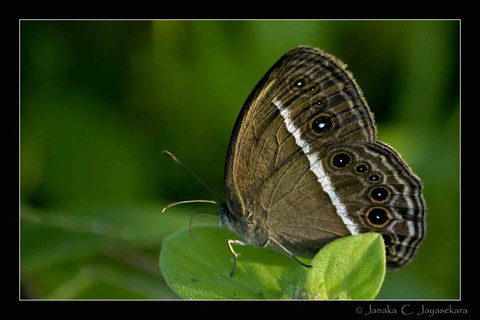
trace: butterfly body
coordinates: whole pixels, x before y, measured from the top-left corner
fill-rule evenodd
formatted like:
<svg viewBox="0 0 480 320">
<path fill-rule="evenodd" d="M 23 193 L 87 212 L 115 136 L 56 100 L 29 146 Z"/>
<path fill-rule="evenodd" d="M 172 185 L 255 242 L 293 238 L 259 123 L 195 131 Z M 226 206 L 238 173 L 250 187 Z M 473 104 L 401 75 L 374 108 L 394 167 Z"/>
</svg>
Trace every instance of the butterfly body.
<svg viewBox="0 0 480 320">
<path fill-rule="evenodd" d="M 387 265 L 391 268 L 400 267 L 411 260 L 425 234 L 425 218 L 426 208 L 422 193 L 423 185 L 396 151 L 376 138 L 376 128 L 373 116 L 357 84 L 342 62 L 318 49 L 302 46 L 286 53 L 263 77 L 247 99 L 236 121 L 230 142 L 225 169 L 226 202 L 220 209 L 220 223 L 235 231 L 249 244 L 261 247 L 270 247 L 293 256 L 311 258 L 327 243 L 344 236 L 367 232 L 378 232 L 382 234 L 387 250 Z"/>
</svg>

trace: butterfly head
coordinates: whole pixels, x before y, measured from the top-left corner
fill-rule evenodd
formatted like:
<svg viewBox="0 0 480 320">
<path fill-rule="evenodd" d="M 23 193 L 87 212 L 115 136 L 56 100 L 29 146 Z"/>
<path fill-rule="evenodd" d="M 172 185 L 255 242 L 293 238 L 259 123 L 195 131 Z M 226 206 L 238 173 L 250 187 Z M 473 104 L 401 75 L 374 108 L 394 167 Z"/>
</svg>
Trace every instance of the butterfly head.
<svg viewBox="0 0 480 320">
<path fill-rule="evenodd" d="M 268 231 L 260 224 L 252 218 L 252 214 L 240 215 L 238 216 L 232 212 L 226 203 L 222 203 L 220 206 L 219 215 L 220 225 L 225 227 L 233 231 L 243 238 L 247 243 L 260 247 L 264 247 L 268 240 L 269 236 Z"/>
<path fill-rule="evenodd" d="M 220 226 L 225 226 L 230 229 L 236 231 L 236 229 L 238 225 L 238 220 L 231 212 L 226 203 L 222 203 L 220 204 L 219 215 Z"/>
</svg>

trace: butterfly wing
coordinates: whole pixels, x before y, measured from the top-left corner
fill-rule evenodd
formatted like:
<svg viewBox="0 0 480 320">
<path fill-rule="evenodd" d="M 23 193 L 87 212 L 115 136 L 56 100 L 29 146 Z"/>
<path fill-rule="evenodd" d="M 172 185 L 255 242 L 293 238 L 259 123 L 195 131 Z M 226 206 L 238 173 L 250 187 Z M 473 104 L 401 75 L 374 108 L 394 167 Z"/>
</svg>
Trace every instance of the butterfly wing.
<svg viewBox="0 0 480 320">
<path fill-rule="evenodd" d="M 253 240 L 254 234 L 259 235 L 258 229 L 268 236 L 264 245 L 275 247 L 282 246 L 298 256 L 311 257 L 326 243 L 342 236 L 359 232 L 356 212 L 346 204 L 347 199 L 338 190 L 338 182 L 346 179 L 330 178 L 326 161 L 339 146 L 364 143 L 375 144 L 376 132 L 373 117 L 357 84 L 342 62 L 316 48 L 298 47 L 285 54 L 264 76 L 248 98 L 236 122 L 230 143 L 225 170 L 226 200 L 232 215 L 244 225 L 254 225 L 248 233 L 245 228 L 233 227 L 251 244 L 261 245 L 262 241 Z M 346 182 L 361 186 L 362 181 L 356 178 Z"/>
<path fill-rule="evenodd" d="M 265 180 L 272 176 L 273 172 L 296 156 L 300 156 L 302 152 L 295 143 L 295 140 L 288 129 L 277 104 L 281 103 L 282 110 L 289 113 L 291 127 L 299 128 L 306 143 L 310 144 L 312 149 L 319 151 L 325 150 L 322 146 L 332 141 L 346 139 L 364 141 L 374 141 L 376 134 L 373 118 L 361 94 L 360 89 L 351 76 L 344 68 L 341 62 L 317 49 L 301 46 L 286 53 L 263 77 L 249 96 L 238 117 L 233 130 L 227 156 L 225 171 L 226 196 L 228 205 L 232 207 L 234 212 L 245 212 L 245 206 L 251 197 L 252 191 L 258 190 Z M 338 119 L 336 126 L 325 135 L 310 134 L 308 126 L 315 115 L 332 114 L 333 119 Z"/>
<path fill-rule="evenodd" d="M 332 197 L 339 197 L 336 207 L 338 215 L 342 215 L 351 234 L 374 232 L 381 233 L 386 246 L 387 260 L 387 267 L 394 268 L 402 266 L 410 261 L 414 256 L 420 243 L 425 236 L 425 223 L 426 205 L 423 196 L 423 185 L 421 181 L 412 171 L 396 151 L 383 142 L 377 141 L 339 144 L 329 148 L 328 156 L 321 159 L 325 174 L 329 177 L 334 190 Z M 337 160 L 345 158 L 349 160 L 342 163 Z"/>
</svg>

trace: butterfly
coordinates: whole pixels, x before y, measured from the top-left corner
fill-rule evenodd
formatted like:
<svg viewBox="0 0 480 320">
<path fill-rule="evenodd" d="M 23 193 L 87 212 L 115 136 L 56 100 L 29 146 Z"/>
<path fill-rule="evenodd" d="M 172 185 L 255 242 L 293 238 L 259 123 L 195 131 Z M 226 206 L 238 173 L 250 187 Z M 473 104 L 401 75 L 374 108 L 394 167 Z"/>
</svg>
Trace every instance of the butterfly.
<svg viewBox="0 0 480 320">
<path fill-rule="evenodd" d="M 323 246 L 332 241 L 345 236 L 369 232 L 380 233 L 385 242 L 387 267 L 393 269 L 403 266 L 413 259 L 425 234 L 426 204 L 423 195 L 423 183 L 394 149 L 376 138 L 377 130 L 373 116 L 359 86 L 341 61 L 317 48 L 299 46 L 287 52 L 272 66 L 254 88 L 240 111 L 232 132 L 225 164 L 225 202 L 220 205 L 219 216 L 220 224 L 236 232 L 243 240 L 228 240 L 228 245 L 234 257 L 233 274 L 238 256 L 231 245 L 249 245 L 272 248 L 290 256 L 303 265 L 308 266 L 297 258 L 313 258 Z"/>
</svg>

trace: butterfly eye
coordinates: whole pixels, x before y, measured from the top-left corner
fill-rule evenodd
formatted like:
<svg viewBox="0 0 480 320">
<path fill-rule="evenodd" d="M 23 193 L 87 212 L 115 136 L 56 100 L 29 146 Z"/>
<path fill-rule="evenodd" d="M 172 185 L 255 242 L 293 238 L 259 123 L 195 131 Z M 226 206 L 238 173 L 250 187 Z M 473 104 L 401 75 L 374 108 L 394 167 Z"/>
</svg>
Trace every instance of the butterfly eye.
<svg viewBox="0 0 480 320">
<path fill-rule="evenodd" d="M 366 215 L 366 219 L 369 224 L 376 228 L 383 227 L 391 220 L 391 216 L 390 213 L 383 208 L 379 207 L 374 207 L 367 211 Z"/>
<path fill-rule="evenodd" d="M 321 98 L 317 98 L 317 100 L 315 100 L 314 104 L 318 106 L 321 106 L 325 104 L 326 100 L 326 98 L 324 97 L 319 97 Z"/>
<path fill-rule="evenodd" d="M 369 168 L 367 164 L 363 163 L 362 163 L 355 165 L 355 172 L 360 173 L 358 174 L 362 174 L 368 172 Z"/>
<path fill-rule="evenodd" d="M 299 79 L 301 80 L 297 80 L 294 84 L 294 85 L 296 88 L 300 88 L 304 87 L 306 82 L 305 81 L 304 79 Z"/>
<path fill-rule="evenodd" d="M 382 203 L 386 201 L 387 201 L 390 196 L 391 193 L 390 190 L 385 187 L 381 186 L 383 187 L 377 187 L 373 188 L 370 192 L 370 197 L 372 201 Z"/>
<path fill-rule="evenodd" d="M 334 155 L 331 159 L 331 163 L 334 167 L 338 168 L 342 168 L 347 166 L 351 161 L 352 160 L 350 155 L 346 153 L 342 152 Z"/>
<path fill-rule="evenodd" d="M 380 181 L 381 178 L 379 174 L 374 173 L 372 174 L 369 176 L 368 175 L 368 180 L 372 182 L 376 182 Z"/>
<path fill-rule="evenodd" d="M 327 114 L 321 114 L 319 115 L 311 121 L 311 127 L 314 133 L 319 134 L 321 134 L 327 131 L 332 128 L 332 123 L 331 116 Z"/>
</svg>

